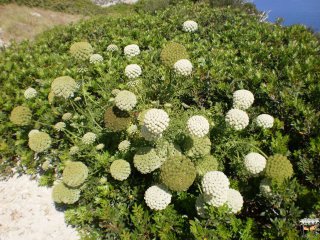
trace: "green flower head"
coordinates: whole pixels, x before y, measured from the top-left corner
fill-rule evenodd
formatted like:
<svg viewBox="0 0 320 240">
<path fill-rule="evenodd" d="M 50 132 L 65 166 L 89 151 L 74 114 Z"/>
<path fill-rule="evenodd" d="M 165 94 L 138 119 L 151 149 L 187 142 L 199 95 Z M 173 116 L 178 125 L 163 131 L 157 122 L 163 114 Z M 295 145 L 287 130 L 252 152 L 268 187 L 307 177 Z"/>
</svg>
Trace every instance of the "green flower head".
<svg viewBox="0 0 320 240">
<path fill-rule="evenodd" d="M 204 157 L 196 163 L 196 167 L 197 173 L 199 176 L 203 176 L 208 172 L 218 170 L 218 164 L 219 166 L 217 159 L 211 155 L 208 155 Z"/>
<path fill-rule="evenodd" d="M 187 158 L 183 156 L 179 157 L 174 157 L 167 159 L 161 167 L 161 171 L 160 176 L 163 183 L 170 189 L 174 191 L 185 191 L 191 186 L 195 179 L 196 175 L 196 169 L 193 163 Z"/>
<path fill-rule="evenodd" d="M 166 159 L 165 157 L 160 157 L 157 153 L 155 149 L 151 147 L 142 147 L 140 148 L 139 148 L 136 154 L 135 154 L 133 162 L 136 169 L 143 174 L 146 174 L 151 172 L 161 167 L 161 166 Z"/>
<path fill-rule="evenodd" d="M 93 49 L 91 45 L 87 42 L 76 42 L 71 45 L 70 50 L 71 55 L 76 59 L 82 61 L 84 61 L 90 58 L 90 57 L 93 53 Z"/>
<path fill-rule="evenodd" d="M 67 186 L 72 187 L 78 187 L 82 185 L 88 176 L 88 169 L 86 165 L 81 162 L 75 162 L 68 162 L 65 168 L 64 169 L 62 176 L 63 176 L 63 181 Z"/>
<path fill-rule="evenodd" d="M 122 111 L 116 107 L 109 107 L 106 111 L 104 115 L 104 119 L 105 125 L 106 128 L 112 131 L 120 131 L 125 130 L 130 126 L 131 122 L 130 114 L 124 111 Z"/>
<path fill-rule="evenodd" d="M 286 156 L 280 155 L 281 154 L 277 154 L 269 157 L 267 161 L 265 173 L 265 176 L 270 179 L 278 183 L 278 184 L 282 184 L 284 180 L 290 178 L 293 174 L 293 168 L 291 163 Z"/>
<path fill-rule="evenodd" d="M 51 85 L 51 91 L 54 95 L 55 96 L 62 97 L 66 99 L 72 97 L 73 97 L 74 93 L 77 89 L 78 87 L 74 79 L 68 76 L 63 76 L 55 79 L 53 81 Z"/>
<path fill-rule="evenodd" d="M 31 150 L 32 150 L 39 153 L 40 152 L 42 152 L 48 149 L 51 145 L 51 138 L 47 133 L 41 132 L 36 132 L 32 134 L 31 133 L 29 139 L 28 144 Z"/>
<path fill-rule="evenodd" d="M 77 189 L 70 188 L 67 186 L 62 182 L 59 183 L 53 187 L 52 192 L 52 200 L 53 198 L 54 202 L 59 203 L 72 204 L 78 201 L 78 200 L 80 196 L 80 191 L 81 190 Z"/>
<path fill-rule="evenodd" d="M 131 172 L 131 168 L 129 163 L 127 161 L 121 159 L 113 161 L 110 167 L 110 173 L 114 179 L 121 181 L 126 180 L 129 176 Z"/>
<path fill-rule="evenodd" d="M 193 160 L 196 160 L 201 158 L 205 156 L 210 154 L 211 148 L 211 142 L 209 138 L 207 137 L 200 138 L 194 137 L 187 137 L 185 142 L 184 144 L 185 152 L 186 156 L 187 156 Z"/>
<path fill-rule="evenodd" d="M 183 59 L 188 59 L 189 56 L 188 55 L 186 48 L 182 45 L 178 43 L 173 42 L 169 42 L 171 43 L 166 44 L 162 50 L 160 55 L 162 63 L 168 67 L 173 68 L 173 66 L 178 60 Z"/>
<path fill-rule="evenodd" d="M 32 114 L 31 110 L 27 107 L 21 106 L 17 106 L 11 111 L 10 120 L 13 123 L 17 125 L 24 126 L 30 124 L 32 116 Z"/>
</svg>

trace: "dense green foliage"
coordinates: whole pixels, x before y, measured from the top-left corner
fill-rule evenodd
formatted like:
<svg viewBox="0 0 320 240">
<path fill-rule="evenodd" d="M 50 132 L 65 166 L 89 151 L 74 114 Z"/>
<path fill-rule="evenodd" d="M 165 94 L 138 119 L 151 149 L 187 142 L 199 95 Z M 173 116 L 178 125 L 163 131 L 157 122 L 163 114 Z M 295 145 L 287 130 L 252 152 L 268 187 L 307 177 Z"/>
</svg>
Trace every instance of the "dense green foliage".
<svg viewBox="0 0 320 240">
<path fill-rule="evenodd" d="M 66 218 L 69 223 L 80 227 L 84 239 L 299 239 L 299 234 L 297 229 L 299 218 L 318 215 L 320 211 L 319 187 L 320 183 L 320 124 L 319 120 L 320 84 L 320 45 L 314 35 L 302 26 L 283 27 L 279 25 L 260 22 L 259 17 L 239 9 L 226 8 L 214 9 L 203 3 L 182 1 L 170 8 L 150 14 L 136 15 L 121 19 L 111 19 L 104 16 L 91 19 L 69 27 L 58 27 L 42 35 L 33 43 L 26 42 L 11 47 L 0 53 L 0 83 L 3 90 L 0 100 L 0 136 L 1 173 L 6 174 L 15 165 L 19 171 L 26 169 L 27 173 L 36 174 L 43 163 L 50 161 L 50 167 L 41 173 L 40 184 L 52 185 L 56 178 L 56 174 L 61 175 L 68 160 L 83 162 L 89 169 L 88 177 L 82 187 L 79 201 L 67 207 Z M 201 194 L 198 178 L 188 191 L 173 192 L 170 206 L 161 211 L 152 211 L 145 204 L 143 196 L 146 189 L 160 180 L 160 169 L 144 176 L 133 167 L 133 158 L 140 147 L 159 148 L 159 143 L 149 143 L 138 135 L 125 130 L 133 123 L 139 125 L 139 113 L 151 108 L 165 109 L 170 117 L 170 123 L 162 138 L 181 147 L 183 154 L 188 154 L 195 165 L 202 160 L 201 150 L 188 152 L 192 147 L 186 128 L 186 122 L 192 115 L 204 115 L 212 126 L 205 147 L 211 146 L 205 155 L 211 154 L 218 162 L 219 169 L 228 176 L 232 188 L 239 190 L 244 199 L 244 206 L 239 215 L 230 214 L 226 206 L 220 207 L 204 206 L 207 218 L 198 217 L 195 207 L 196 198 Z M 248 174 L 243 163 L 244 156 L 253 151 L 268 156 L 279 154 L 286 156 L 293 166 L 294 176 L 281 184 L 271 183 L 272 194 L 264 195 L 259 193 L 259 185 L 265 174 L 254 177 Z M 248 89 L 254 94 L 255 102 L 247 112 L 250 118 L 249 127 L 237 132 L 225 124 L 225 115 L 232 107 L 232 93 L 239 89 Z M 186 48 L 193 66 L 192 76 L 180 77 L 162 63 L 160 55 L 163 48 L 168 42 L 180 43 Z M 52 81 L 61 76 L 70 76 L 80 85 L 73 98 L 64 99 L 55 97 L 48 100 Z M 78 62 L 68 53 L 72 43 L 86 40 L 91 44 L 95 53 L 101 54 L 105 60 L 101 63 L 91 64 L 87 61 Z M 138 96 L 138 103 L 130 113 L 123 112 L 113 106 L 112 92 L 115 88 L 129 90 Z M 51 135 L 52 146 L 47 152 L 36 154 L 28 148 L 28 132 L 36 128 Z M 120 183 L 110 175 L 110 167 L 113 161 L 123 159 L 131 164 L 131 175 Z M 31 125 L 19 126 L 10 121 L 11 110 L 20 105 L 27 107 L 32 111 Z M 112 43 L 121 49 L 130 44 L 138 44 L 142 54 L 129 59 L 121 52 L 106 52 L 107 46 Z M 254 124 L 253 119 L 261 113 L 268 113 L 276 119 L 271 129 L 261 129 Z M 142 66 L 142 75 L 136 80 L 128 81 L 124 73 L 125 67 L 133 62 Z M 182 23 L 189 18 L 199 24 L 199 31 L 192 33 L 182 32 Z M 61 131 L 57 131 L 54 127 L 68 111 L 73 117 Z M 94 145 L 81 143 L 82 135 L 93 131 L 97 136 Z M 25 99 L 23 91 L 29 87 L 35 88 L 39 93 L 35 98 Z M 128 139 L 132 142 L 128 152 L 118 152 L 118 143 Z M 58 202 L 73 202 L 74 198 L 65 200 L 63 195 Z M 70 154 L 69 149 L 75 145 L 80 149 Z M 104 148 L 94 148 L 97 143 L 104 143 Z M 157 154 L 170 155 L 161 148 Z M 70 191 L 60 185 L 63 193 Z"/>
</svg>

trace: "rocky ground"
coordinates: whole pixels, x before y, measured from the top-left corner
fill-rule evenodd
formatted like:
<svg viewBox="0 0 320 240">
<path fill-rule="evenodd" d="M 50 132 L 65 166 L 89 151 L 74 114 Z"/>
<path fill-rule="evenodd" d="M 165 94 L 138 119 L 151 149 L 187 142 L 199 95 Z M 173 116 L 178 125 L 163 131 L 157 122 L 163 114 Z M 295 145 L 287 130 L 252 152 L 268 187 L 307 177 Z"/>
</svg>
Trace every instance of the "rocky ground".
<svg viewBox="0 0 320 240">
<path fill-rule="evenodd" d="M 14 177 L 0 181 L 0 240 L 78 240 L 79 238 L 75 229 L 70 226 L 67 226 L 64 220 L 64 213 L 56 209 L 51 197 L 51 188 L 39 187 L 35 180 L 31 180 L 29 176 L 25 175 L 20 176 L 16 175 Z"/>
</svg>

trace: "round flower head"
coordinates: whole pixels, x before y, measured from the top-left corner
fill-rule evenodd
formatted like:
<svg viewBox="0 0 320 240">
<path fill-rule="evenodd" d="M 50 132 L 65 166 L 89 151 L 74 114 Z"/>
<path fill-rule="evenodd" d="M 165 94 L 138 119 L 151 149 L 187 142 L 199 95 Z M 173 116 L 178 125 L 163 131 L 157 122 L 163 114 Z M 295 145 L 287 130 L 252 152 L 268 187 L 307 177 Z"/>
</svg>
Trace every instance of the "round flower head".
<svg viewBox="0 0 320 240">
<path fill-rule="evenodd" d="M 269 157 L 267 161 L 265 173 L 265 176 L 270 179 L 273 180 L 279 184 L 283 184 L 281 183 L 286 179 L 290 178 L 293 174 L 293 168 L 291 163 L 286 156 L 280 155 L 281 154 L 276 154 L 276 155 Z"/>
<path fill-rule="evenodd" d="M 17 106 L 11 111 L 10 120 L 13 123 L 17 125 L 24 126 L 30 124 L 32 116 L 32 114 L 31 110 L 27 107 L 21 106 Z"/>
<path fill-rule="evenodd" d="M 96 146 L 96 150 L 100 150 L 104 149 L 105 145 L 103 144 L 99 144 Z"/>
<path fill-rule="evenodd" d="M 81 139 L 84 144 L 89 145 L 94 143 L 96 139 L 96 134 L 95 134 L 91 132 L 87 132 L 87 133 L 83 135 L 82 139 Z"/>
<path fill-rule="evenodd" d="M 198 25 L 195 21 L 189 20 L 188 20 L 184 22 L 183 25 L 183 30 L 186 32 L 194 32 L 198 30 Z"/>
<path fill-rule="evenodd" d="M 236 130 L 241 130 L 247 127 L 249 123 L 249 118 L 247 113 L 241 110 L 237 109 L 230 109 L 226 115 L 225 120 L 230 126 Z"/>
<path fill-rule="evenodd" d="M 33 134 L 38 133 L 39 133 L 39 130 L 35 129 L 31 130 L 28 134 L 29 139 Z"/>
<path fill-rule="evenodd" d="M 90 60 L 90 63 L 94 64 L 103 62 L 103 57 L 99 54 L 92 54 L 90 57 L 89 62 Z"/>
<path fill-rule="evenodd" d="M 126 131 L 129 136 L 131 136 L 135 134 L 136 132 L 137 134 L 138 129 L 137 125 L 132 124 L 132 125 L 129 126 Z"/>
<path fill-rule="evenodd" d="M 149 187 L 146 191 L 144 197 L 146 203 L 149 208 L 153 210 L 162 210 L 164 209 L 170 204 L 172 195 L 171 194 L 163 185 L 156 185 Z"/>
<path fill-rule="evenodd" d="M 119 50 L 118 46 L 114 44 L 111 44 L 107 46 L 107 51 L 110 52 L 115 52 Z"/>
<path fill-rule="evenodd" d="M 62 76 L 55 79 L 53 81 L 51 85 L 51 91 L 53 92 L 54 96 L 62 97 L 66 99 L 72 97 L 73 97 L 74 93 L 77 89 L 78 87 L 75 81 L 75 80 L 70 77 L 66 76 Z"/>
<path fill-rule="evenodd" d="M 228 206 L 231 210 L 231 212 L 235 214 L 239 212 L 241 209 L 243 205 L 243 198 L 239 191 L 233 189 L 229 189 L 227 195 L 227 202 L 226 202 Z"/>
<path fill-rule="evenodd" d="M 190 134 L 196 137 L 204 137 L 209 131 L 209 123 L 207 119 L 205 117 L 196 115 L 197 116 L 193 116 L 190 118 L 189 119 L 187 123 L 187 127 Z"/>
<path fill-rule="evenodd" d="M 62 119 L 63 121 L 67 121 L 72 119 L 72 114 L 68 112 L 68 113 L 63 114 Z"/>
<path fill-rule="evenodd" d="M 73 146 L 69 149 L 69 153 L 70 155 L 74 155 L 78 153 L 80 149 L 79 148 L 78 146 Z"/>
<path fill-rule="evenodd" d="M 41 167 L 43 171 L 47 171 L 50 167 L 50 165 L 51 165 L 49 160 L 46 160 L 46 161 L 42 163 Z"/>
<path fill-rule="evenodd" d="M 152 172 L 157 169 L 160 168 L 163 163 L 166 159 L 167 158 L 160 157 L 157 153 L 154 148 L 148 147 L 142 147 L 140 148 L 139 148 L 133 159 L 133 162 L 135 167 L 140 173 L 145 174 Z"/>
<path fill-rule="evenodd" d="M 129 45 L 124 48 L 124 52 L 125 56 L 130 57 L 132 57 L 140 54 L 140 50 L 138 45 L 134 44 L 130 44 L 132 45 Z"/>
<path fill-rule="evenodd" d="M 172 157 L 166 160 L 161 167 L 161 169 L 160 176 L 163 183 L 170 189 L 174 191 L 186 191 L 193 183 L 196 177 L 196 170 L 194 164 L 187 158 L 183 156 L 179 157 Z"/>
<path fill-rule="evenodd" d="M 207 137 L 200 138 L 194 137 L 188 137 L 185 142 L 184 147 L 186 156 L 194 160 L 196 160 L 210 154 L 211 148 L 211 142 L 209 138 Z"/>
<path fill-rule="evenodd" d="M 58 131 L 62 131 L 66 126 L 67 125 L 63 122 L 59 122 L 54 125 L 54 129 Z"/>
<path fill-rule="evenodd" d="M 29 87 L 29 88 L 25 90 L 24 95 L 26 99 L 30 99 L 36 97 L 37 93 L 37 91 L 33 88 Z"/>
<path fill-rule="evenodd" d="M 135 107 L 137 103 L 137 99 L 135 94 L 131 92 L 126 90 L 122 90 L 116 95 L 115 100 L 115 104 L 120 110 L 125 111 L 130 111 Z"/>
<path fill-rule="evenodd" d="M 129 79 L 133 79 L 138 77 L 140 76 L 142 72 L 141 67 L 137 64 L 129 64 L 131 65 L 127 65 L 125 69 L 125 74 Z"/>
<path fill-rule="evenodd" d="M 265 178 L 260 182 L 259 189 L 260 191 L 263 196 L 267 197 L 271 195 L 272 195 L 271 185 L 271 181 L 269 179 Z"/>
<path fill-rule="evenodd" d="M 160 134 L 167 128 L 169 124 L 169 120 L 170 120 L 168 115 L 164 110 L 158 109 L 151 109 L 145 114 L 143 123 L 149 132 L 155 135 L 159 135 Z"/>
<path fill-rule="evenodd" d="M 246 168 L 250 173 L 254 175 L 259 173 L 263 171 L 266 165 L 266 161 L 265 157 L 258 153 L 252 152 L 248 154 L 247 154 L 244 159 L 244 163 Z"/>
<path fill-rule="evenodd" d="M 156 141 L 162 137 L 162 134 L 155 134 L 151 133 L 144 125 L 141 128 L 141 135 L 146 141 L 150 141 L 151 142 Z"/>
<path fill-rule="evenodd" d="M 272 128 L 274 123 L 274 118 L 270 115 L 266 114 L 263 114 L 259 115 L 256 119 L 256 124 L 260 127 L 265 129 Z"/>
<path fill-rule="evenodd" d="M 66 186 L 63 182 L 61 182 L 53 186 L 52 193 L 52 198 L 54 202 L 59 203 L 72 204 L 78 201 L 80 196 L 80 190 L 78 189 L 70 188 Z"/>
<path fill-rule="evenodd" d="M 161 52 L 161 55 L 160 55 L 162 63 L 168 67 L 172 68 L 175 63 L 179 60 L 182 59 L 186 59 L 189 57 L 186 49 L 184 46 L 178 43 L 173 42 L 169 42 L 169 43 L 165 45 Z"/>
<path fill-rule="evenodd" d="M 228 189 L 225 190 L 217 192 L 213 195 L 211 195 L 203 194 L 203 198 L 205 202 L 206 203 L 211 206 L 218 207 L 219 207 L 225 204 L 227 200 L 227 197 Z"/>
<path fill-rule="evenodd" d="M 253 104 L 254 100 L 254 96 L 250 91 L 242 89 L 243 90 L 238 90 L 233 93 L 233 108 L 239 109 L 241 110 L 245 110 L 247 109 Z"/>
<path fill-rule="evenodd" d="M 217 195 L 226 194 L 230 184 L 228 179 L 226 175 L 223 172 L 219 171 L 210 171 L 205 174 L 201 182 L 202 188 L 204 193 L 208 195 L 213 196 Z"/>
<path fill-rule="evenodd" d="M 114 179 L 121 181 L 122 181 L 128 178 L 131 172 L 131 168 L 129 163 L 127 161 L 121 159 L 113 161 L 110 167 L 110 173 Z"/>
<path fill-rule="evenodd" d="M 88 169 L 86 165 L 81 162 L 68 162 L 65 167 L 62 175 L 63 177 L 63 179 L 62 179 L 65 184 L 70 187 L 78 187 L 82 185 L 88 176 Z"/>
<path fill-rule="evenodd" d="M 130 115 L 128 112 L 124 111 L 122 111 L 116 107 L 109 107 L 106 111 L 104 115 L 104 119 L 105 125 L 106 128 L 112 131 L 117 131 L 126 130 L 131 123 L 131 120 Z"/>
<path fill-rule="evenodd" d="M 181 148 L 177 145 L 171 142 L 165 141 L 160 141 L 158 142 L 157 142 L 155 150 L 156 150 L 158 156 L 162 157 L 160 158 L 165 158 L 165 159 L 173 157 L 180 157 L 183 155 L 182 152 Z"/>
<path fill-rule="evenodd" d="M 130 141 L 126 140 L 125 140 L 121 142 L 120 142 L 118 146 L 119 151 L 122 152 L 127 152 L 129 149 L 131 144 Z"/>
<path fill-rule="evenodd" d="M 193 66 L 192 67 L 192 63 L 189 60 L 185 59 L 180 59 L 182 60 L 178 60 L 174 65 L 174 69 L 176 73 L 183 76 L 187 76 L 191 75 Z"/>
<path fill-rule="evenodd" d="M 93 49 L 91 45 L 87 42 L 76 42 L 71 45 L 70 50 L 71 55 L 76 59 L 82 61 L 89 59 L 90 57 L 93 53 Z"/>
<path fill-rule="evenodd" d="M 31 150 L 35 151 L 36 152 L 42 152 L 48 149 L 51 145 L 51 138 L 47 133 L 41 132 L 37 132 L 39 133 L 33 133 L 29 138 L 28 144 Z"/>
<path fill-rule="evenodd" d="M 207 155 L 196 163 L 196 170 L 198 175 L 201 176 L 205 175 L 208 172 L 218 170 L 218 166 L 219 166 L 217 159 L 215 158 L 211 155 Z"/>
</svg>

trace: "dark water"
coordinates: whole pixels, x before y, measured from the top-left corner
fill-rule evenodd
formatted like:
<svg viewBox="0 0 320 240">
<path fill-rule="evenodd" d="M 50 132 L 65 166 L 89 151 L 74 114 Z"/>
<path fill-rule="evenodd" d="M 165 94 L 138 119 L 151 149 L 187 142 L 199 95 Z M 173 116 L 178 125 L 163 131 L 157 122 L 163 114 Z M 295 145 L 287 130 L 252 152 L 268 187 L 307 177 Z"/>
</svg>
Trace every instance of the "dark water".
<svg viewBox="0 0 320 240">
<path fill-rule="evenodd" d="M 317 31 L 320 31 L 320 0 L 253 0 L 252 2 L 256 5 L 259 10 L 266 11 L 270 10 L 268 21 L 272 21 L 273 22 L 279 17 L 283 18 L 284 20 L 283 24 L 288 26 L 294 24 L 303 24 L 307 26 L 312 28 Z"/>
</svg>

